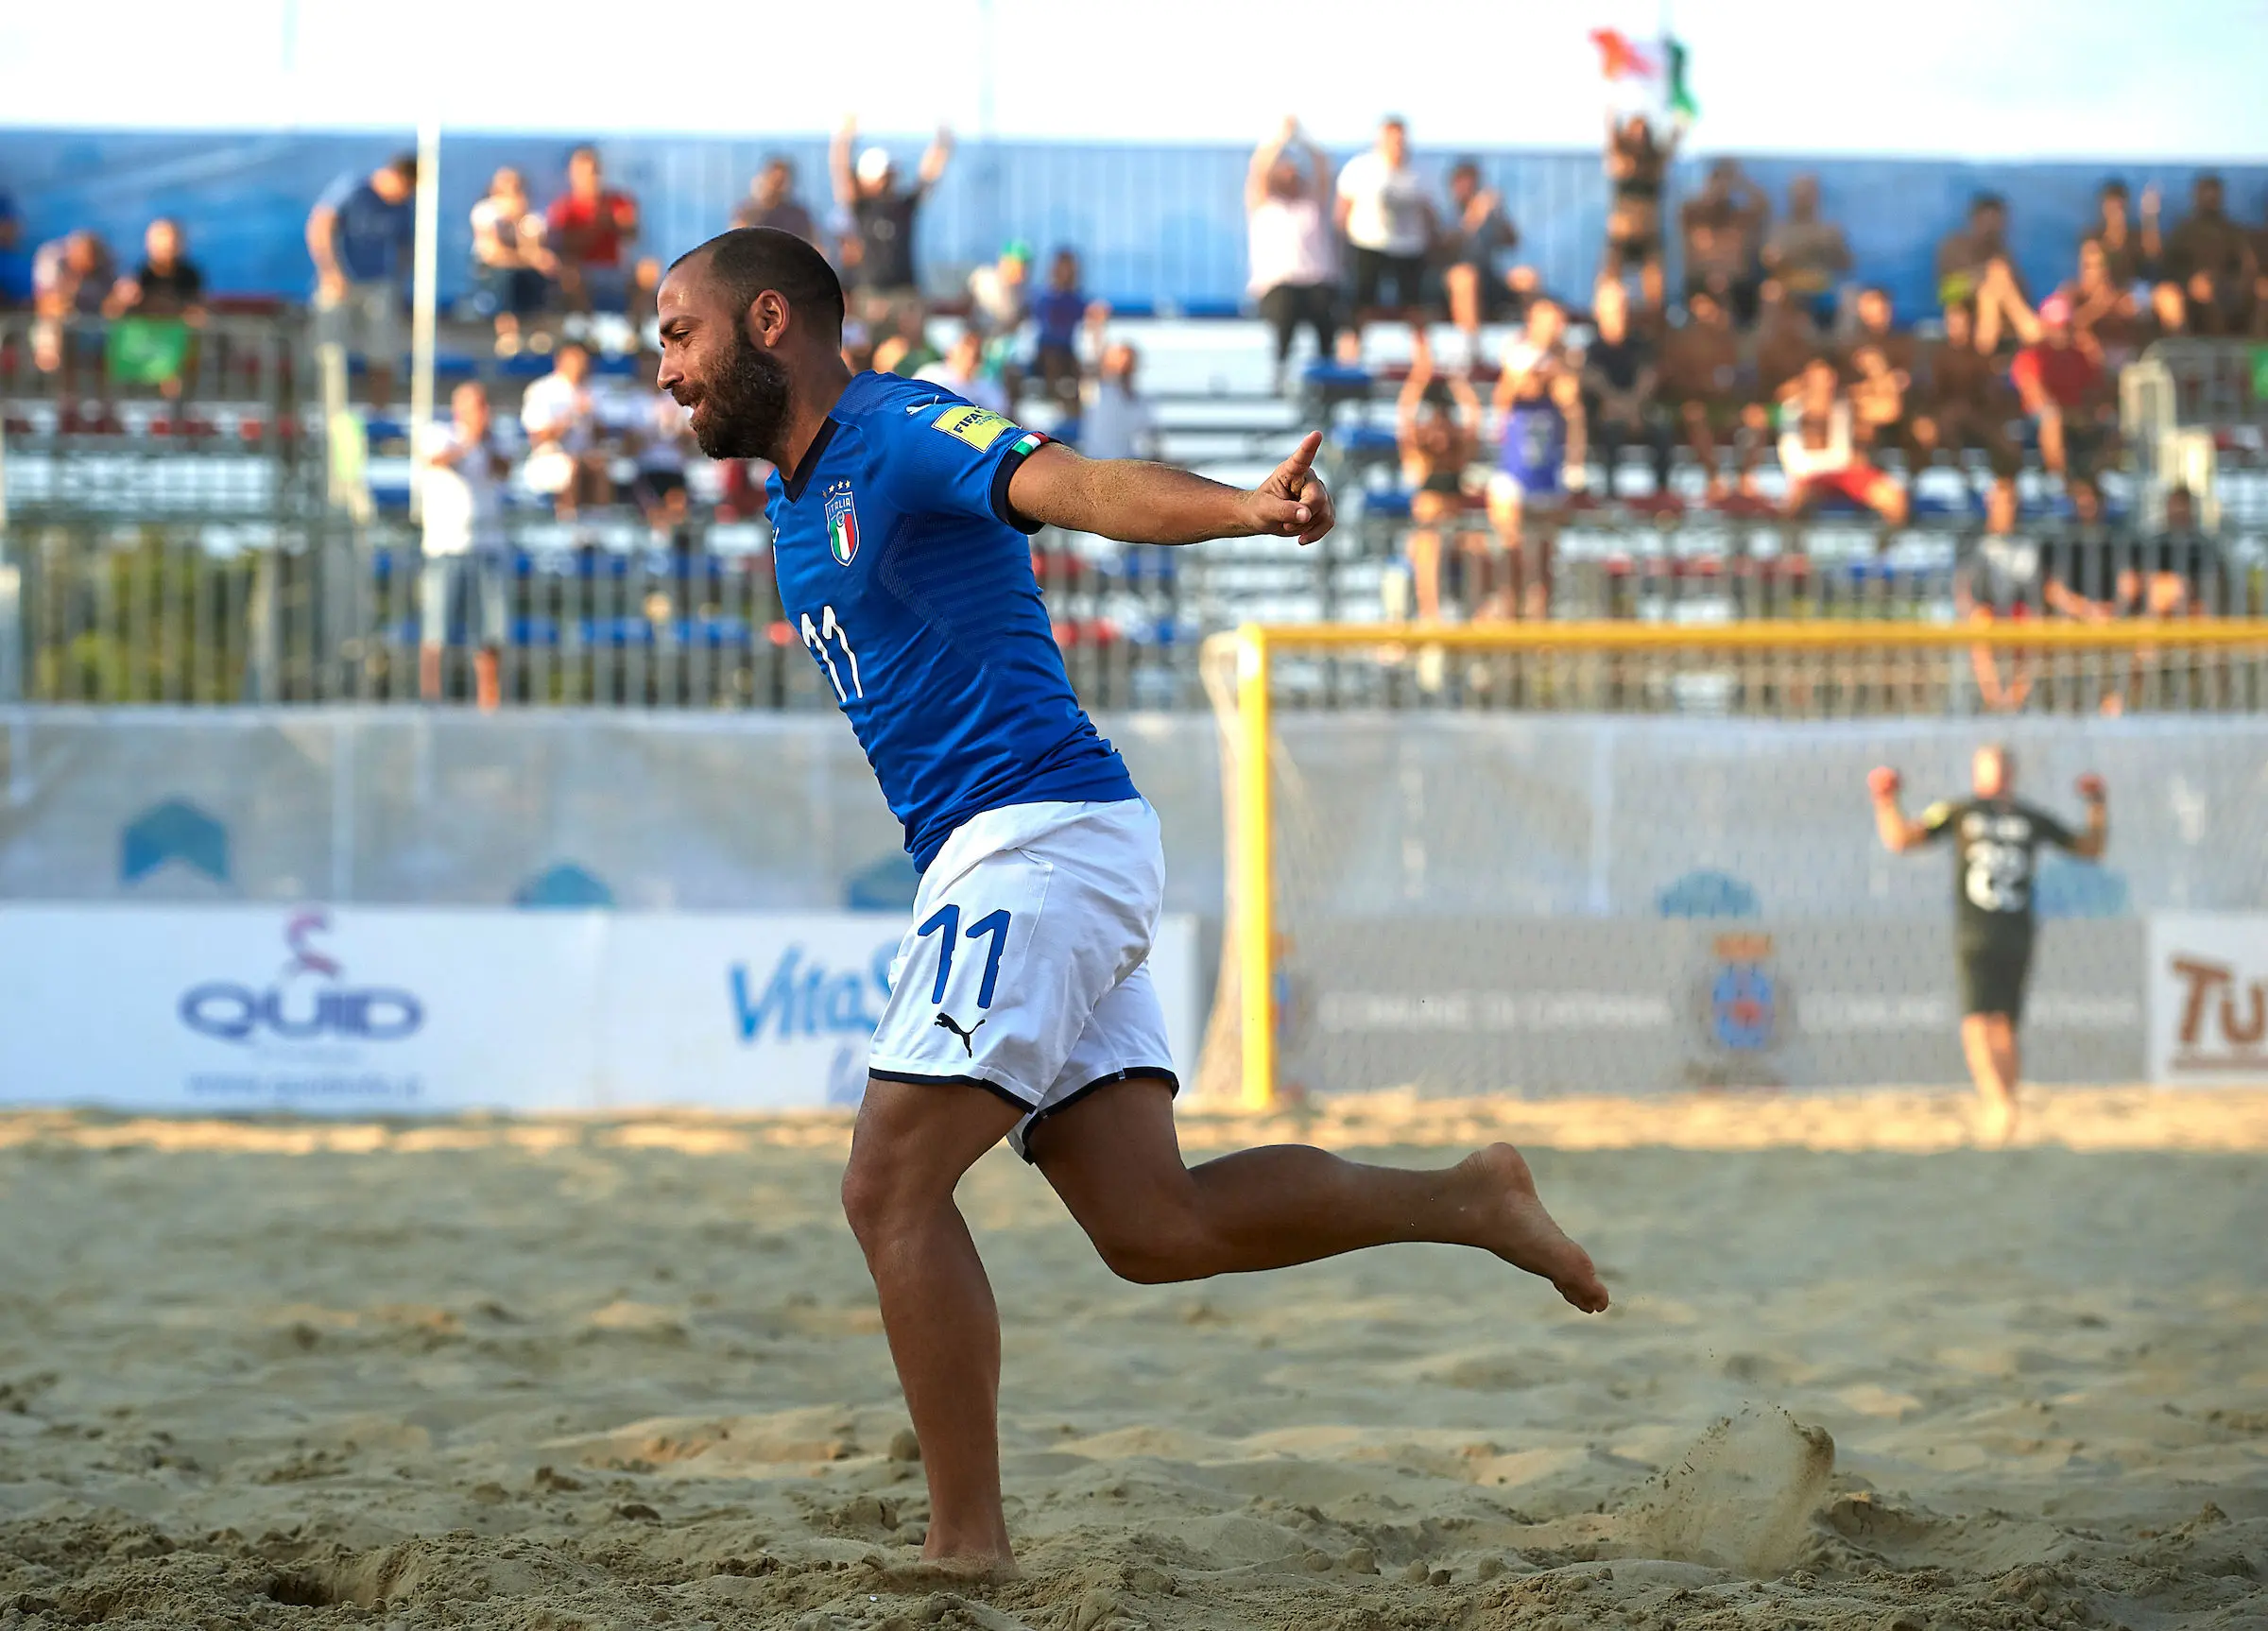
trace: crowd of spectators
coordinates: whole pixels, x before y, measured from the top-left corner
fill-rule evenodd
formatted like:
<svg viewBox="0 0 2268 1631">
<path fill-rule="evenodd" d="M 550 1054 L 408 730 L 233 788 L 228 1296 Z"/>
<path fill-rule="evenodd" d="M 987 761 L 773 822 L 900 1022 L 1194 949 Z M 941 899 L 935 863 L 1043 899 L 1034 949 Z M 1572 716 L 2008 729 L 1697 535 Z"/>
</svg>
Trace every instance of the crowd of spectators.
<svg viewBox="0 0 2268 1631">
<path fill-rule="evenodd" d="M 1982 536 L 2011 507 L 2025 450 L 2065 489 L 2068 509 L 2103 506 L 2098 474 L 2119 457 L 2115 388 L 2120 369 L 2162 336 L 2268 336 L 2268 237 L 2232 220 L 2218 178 L 2198 176 L 2179 215 L 2156 190 L 2108 180 L 2061 282 L 2034 289 L 2010 254 L 2008 201 L 1982 195 L 1936 248 L 1931 309 L 1902 313 L 1863 263 L 1812 176 L 1796 175 L 1775 200 L 1730 158 L 1716 159 L 1684 198 L 1669 185 L 1683 129 L 1636 113 L 1608 118 L 1603 149 L 1604 235 L 1593 286 L 1554 291 L 1519 257 L 1522 233 L 1475 160 L 1432 167 L 1399 117 L 1383 121 L 1371 145 L 1336 165 L 1293 118 L 1252 152 L 1244 185 L 1251 303 L 1271 330 L 1276 390 L 1292 393 L 1301 331 L 1323 369 L 1362 369 L 1375 325 L 1407 327 L 1413 356 L 1395 420 L 1413 507 L 1409 552 L 1419 610 L 1436 609 L 1447 558 L 1499 575 L 1468 600 L 1486 614 L 1542 614 L 1554 533 L 1571 506 L 1602 500 L 1675 507 L 1676 471 L 1694 469 L 1703 503 L 1764 514 L 1845 505 L 1895 527 L 1914 512 L 1916 476 L 1934 464 L 1984 469 Z M 1046 404 L 1063 435 L 1098 452 L 1154 454 L 1160 443 L 1136 353 L 1089 290 L 1077 249 L 1012 239 L 951 292 L 921 286 L 920 219 L 954 160 L 952 132 L 940 130 L 909 169 L 847 121 L 829 144 L 825 200 L 812 197 L 788 157 L 766 159 L 729 223 L 794 232 L 828 254 L 850 291 L 849 362 L 924 378 L 1003 413 Z M 502 356 L 542 356 L 516 416 L 515 480 L 564 514 L 633 500 L 665 520 L 684 506 L 682 421 L 643 387 L 593 380 L 592 347 L 634 352 L 660 277 L 632 192 L 610 182 L 598 148 L 571 152 L 562 192 L 539 202 L 519 168 L 500 167 L 471 212 L 472 312 Z M 179 222 L 154 220 L 130 269 L 90 230 L 26 246 L 14 204 L 0 195 L 0 300 L 31 305 L 35 361 L 180 393 L 206 318 L 205 283 Z M 305 222 L 319 336 L 364 360 L 366 398 L 381 417 L 393 403 L 405 334 L 418 163 L 405 155 L 332 182 Z M 2062 609 L 2124 601 L 2072 590 Z"/>
<path fill-rule="evenodd" d="M 1976 537 L 1987 543 L 2018 511 L 2018 477 L 2028 446 L 2061 493 L 2059 513 L 2108 527 L 2098 476 L 2117 462 L 2119 370 L 2160 337 L 2268 335 L 2268 233 L 2248 233 L 2228 217 L 2219 178 L 2199 176 L 2180 222 L 2164 229 L 2155 188 L 2130 212 L 2127 186 L 2111 180 L 2060 283 L 2036 292 L 2014 265 L 2005 199 L 1982 195 L 1936 249 L 1936 303 L 1906 314 L 1865 273 L 1811 175 L 1792 179 L 1781 208 L 1729 158 L 1714 161 L 1696 191 L 1671 211 L 1663 183 L 1678 139 L 1637 114 L 1608 123 L 1606 228 L 1596 284 L 1569 300 L 1545 292 L 1532 268 L 1501 263 L 1521 238 L 1469 161 L 1452 166 L 1444 198 L 1428 192 L 1399 118 L 1336 173 L 1290 122 L 1253 156 L 1246 192 L 1254 293 L 1283 368 L 1303 325 L 1341 365 L 1361 363 L 1364 326 L 1385 318 L 1411 324 L 1414 352 L 1396 422 L 1411 519 L 1405 544 L 1418 613 L 1440 609 L 1445 553 L 1462 558 L 1470 616 L 1545 614 L 1554 535 L 1571 508 L 1602 501 L 1683 509 L 1672 477 L 1679 445 L 1698 475 L 1702 502 L 1738 513 L 1800 516 L 1834 504 L 1895 528 L 1912 517 L 1917 475 L 1947 463 L 1980 507 Z M 2085 592 L 2030 583 L 2031 604 L 2070 616 L 2203 604 L 2200 573 L 2167 571 Z M 1481 323 L 1510 321 L 1499 356 L 1483 356 Z M 1438 360 L 1428 334 L 1446 319 L 1462 351 Z M 2177 493 L 2167 527 L 2194 526 L 2194 505 Z M 1664 237 L 1675 219 L 1677 287 L 1669 287 Z M 1970 454 L 1984 466 L 1982 493 L 1969 478 Z"/>
</svg>

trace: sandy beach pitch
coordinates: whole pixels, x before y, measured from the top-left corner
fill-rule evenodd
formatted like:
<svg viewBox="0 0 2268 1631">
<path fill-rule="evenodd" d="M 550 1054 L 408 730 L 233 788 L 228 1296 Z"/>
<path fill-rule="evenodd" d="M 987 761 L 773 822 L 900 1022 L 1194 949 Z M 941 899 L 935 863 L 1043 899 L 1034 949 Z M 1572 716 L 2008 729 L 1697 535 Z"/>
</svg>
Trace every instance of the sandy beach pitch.
<svg viewBox="0 0 2268 1631">
<path fill-rule="evenodd" d="M 1967 1150 L 1959 1097 L 1489 1106 L 1365 1099 L 1296 1123 L 1185 1116 L 1193 1152 L 1297 1134 L 1411 1164 L 1491 1134 L 1523 1142 L 1553 1208 L 1599 1260 L 1618 1304 L 1586 1321 L 1540 1285 L 1471 1252 L 1408 1246 L 1265 1277 L 1146 1289 L 1111 1279 L 1033 1172 L 996 1153 L 962 1190 L 1006 1322 L 1003 1424 L 1010 1515 L 1028 1577 L 981 1593 L 906 1580 L 926 1504 L 868 1285 L 833 1199 L 848 1131 L 840 1120 L 361 1124 L 160 1122 L 35 1113 L 0 1116 L 0 1626 L 639 1628 L 671 1626 L 1096 1628 L 1958 1628 L 2268 1626 L 2268 1094 L 2112 1092 L 2042 1099 L 2019 1149 Z"/>
</svg>

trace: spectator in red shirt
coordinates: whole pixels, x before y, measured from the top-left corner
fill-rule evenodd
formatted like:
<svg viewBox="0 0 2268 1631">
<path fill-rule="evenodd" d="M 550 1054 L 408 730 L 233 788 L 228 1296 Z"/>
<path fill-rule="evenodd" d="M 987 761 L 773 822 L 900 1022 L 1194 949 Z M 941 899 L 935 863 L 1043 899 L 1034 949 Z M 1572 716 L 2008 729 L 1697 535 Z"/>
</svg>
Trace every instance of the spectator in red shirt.
<svg viewBox="0 0 2268 1631">
<path fill-rule="evenodd" d="M 547 213 L 547 244 L 557 260 L 558 283 L 569 308 L 579 312 L 625 311 L 629 298 L 629 269 L 625 249 L 639 235 L 639 212 L 631 195 L 605 187 L 601 160 L 595 147 L 586 145 L 573 149 L 568 163 L 568 191 L 551 204 Z"/>
<path fill-rule="evenodd" d="M 2042 302 L 2038 315 L 2041 337 L 2019 352 L 2009 373 L 2027 414 L 2037 423 L 2042 462 L 2051 472 L 2068 477 L 2088 473 L 2109 430 L 2110 397 L 2099 347 L 2090 335 L 2073 329 L 2071 301 L 2059 292 Z"/>
</svg>

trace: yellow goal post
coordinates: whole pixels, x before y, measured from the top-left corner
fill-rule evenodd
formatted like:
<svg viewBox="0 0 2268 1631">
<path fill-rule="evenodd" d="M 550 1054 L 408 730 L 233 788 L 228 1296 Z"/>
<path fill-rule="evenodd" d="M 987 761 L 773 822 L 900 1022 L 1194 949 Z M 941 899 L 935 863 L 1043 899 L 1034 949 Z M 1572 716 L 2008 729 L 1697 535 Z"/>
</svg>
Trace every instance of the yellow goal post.
<svg viewBox="0 0 2268 1631">
<path fill-rule="evenodd" d="M 2115 719 L 2130 737 L 2157 714 L 2268 714 L 2268 618 L 2208 620 L 1899 622 L 1850 620 L 1679 626 L 1619 622 L 1246 625 L 1207 640 L 1200 667 L 1219 728 L 1227 891 L 1220 970 L 1200 1073 L 1200 1091 L 1211 1100 L 1264 1109 L 1280 1099 L 1286 858 L 1282 827 L 1286 781 L 1304 788 L 1317 833 L 1332 832 L 1332 790 L 1306 777 L 1286 745 L 1286 721 L 1296 721 L 1310 745 L 1329 741 L 1335 720 L 1392 736 L 1435 729 L 1455 733 L 1496 713 L 1500 729 L 1552 718 L 1573 730 L 1647 715 L 1657 730 L 1707 721 L 1769 736 L 1780 723 L 1852 722 L 1868 743 L 1959 737 L 1966 741 L 2041 729 L 2084 733 Z M 1437 801 L 1457 782 L 1449 775 L 1429 784 Z M 1343 788 L 1348 800 L 1374 789 Z"/>
</svg>

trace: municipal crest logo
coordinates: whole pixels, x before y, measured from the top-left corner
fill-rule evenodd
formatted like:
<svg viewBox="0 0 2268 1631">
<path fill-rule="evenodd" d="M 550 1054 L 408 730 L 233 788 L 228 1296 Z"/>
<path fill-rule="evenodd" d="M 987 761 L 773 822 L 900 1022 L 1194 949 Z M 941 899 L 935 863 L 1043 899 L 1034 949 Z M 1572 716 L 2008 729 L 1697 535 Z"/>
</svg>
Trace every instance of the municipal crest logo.
<svg viewBox="0 0 2268 1631">
<path fill-rule="evenodd" d="M 1775 966 L 1773 936 L 1761 932 L 1741 931 L 1715 935 L 1710 939 L 1710 957 L 1692 980 L 1691 1002 L 1697 1047 L 1688 1057 L 1689 1079 L 1705 1086 L 1775 1087 L 1782 1084 L 1772 1058 L 1789 1042 L 1796 1028 L 1795 1003 L 1790 982 Z"/>
<path fill-rule="evenodd" d="M 859 526 L 851 493 L 847 484 L 828 495 L 824 506 L 830 553 L 839 565 L 848 567 L 856 556 L 859 545 Z"/>
</svg>

